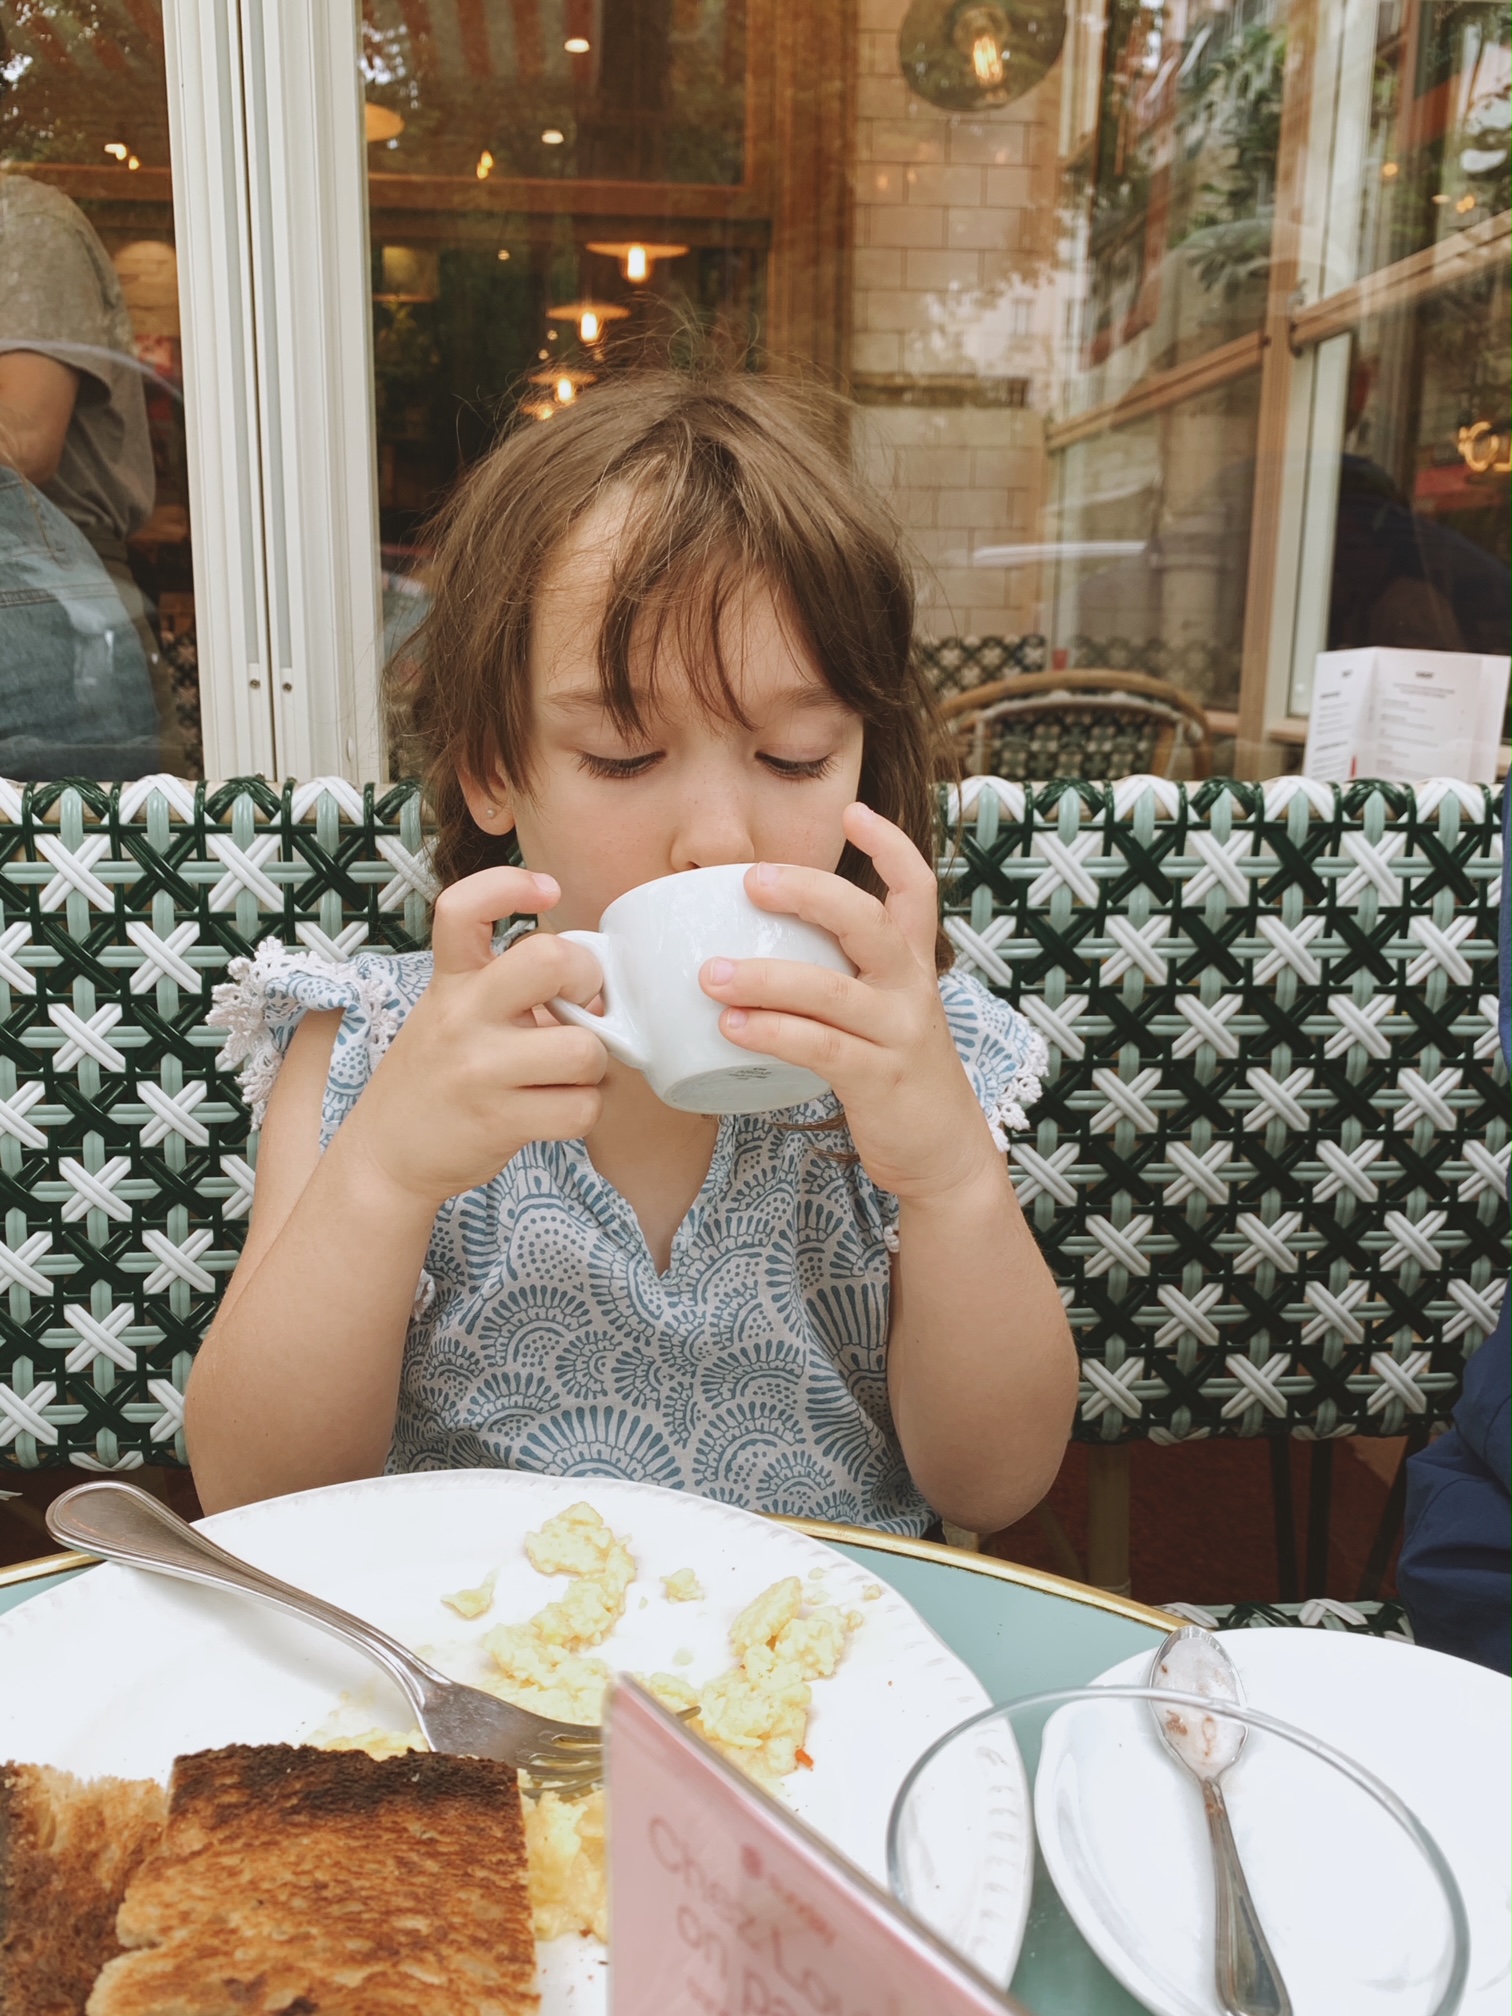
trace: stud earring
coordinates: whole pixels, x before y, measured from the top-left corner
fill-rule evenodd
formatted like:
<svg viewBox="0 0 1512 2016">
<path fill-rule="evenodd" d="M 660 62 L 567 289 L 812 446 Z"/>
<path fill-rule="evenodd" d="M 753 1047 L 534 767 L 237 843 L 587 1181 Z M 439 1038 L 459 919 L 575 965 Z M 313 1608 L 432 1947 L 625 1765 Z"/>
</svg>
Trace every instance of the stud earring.
<svg viewBox="0 0 1512 2016">
<path fill-rule="evenodd" d="M 496 813 L 496 808 L 490 804 L 484 808 L 486 818 L 491 819 L 495 817 Z"/>
</svg>

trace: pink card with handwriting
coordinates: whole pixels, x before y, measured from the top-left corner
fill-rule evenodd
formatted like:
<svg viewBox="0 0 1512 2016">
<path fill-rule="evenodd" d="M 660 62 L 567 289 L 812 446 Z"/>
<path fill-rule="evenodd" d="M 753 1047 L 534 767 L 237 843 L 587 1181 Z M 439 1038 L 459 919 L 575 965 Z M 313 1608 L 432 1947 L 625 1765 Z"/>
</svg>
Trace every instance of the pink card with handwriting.
<svg viewBox="0 0 1512 2016">
<path fill-rule="evenodd" d="M 622 1680 L 613 1691 L 607 1716 L 612 2016 L 998 2016 L 1016 2006 L 987 1986 L 896 1907 L 882 1891 L 631 1682 Z"/>
</svg>

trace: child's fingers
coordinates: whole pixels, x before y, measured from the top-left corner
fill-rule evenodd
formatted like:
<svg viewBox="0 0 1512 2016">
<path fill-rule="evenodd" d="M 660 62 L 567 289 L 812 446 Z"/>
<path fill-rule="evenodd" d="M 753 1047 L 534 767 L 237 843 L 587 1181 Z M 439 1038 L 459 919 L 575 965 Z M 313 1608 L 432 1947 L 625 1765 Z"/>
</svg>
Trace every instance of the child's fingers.
<svg viewBox="0 0 1512 2016">
<path fill-rule="evenodd" d="M 762 863 L 746 874 L 745 889 L 759 908 L 795 915 L 831 933 L 863 978 L 886 985 L 903 985 L 917 977 L 917 956 L 880 901 L 840 877 L 819 869 Z"/>
<path fill-rule="evenodd" d="M 883 1043 L 894 1033 L 896 996 L 856 978 L 801 961 L 750 959 L 737 961 L 709 960 L 698 976 L 705 992 L 717 1001 L 748 1010 L 762 1009 L 801 1016 L 876 1043 Z M 724 968 L 729 969 L 725 978 L 717 977 Z"/>
<path fill-rule="evenodd" d="M 514 1053 L 516 1061 L 511 1072 L 513 1083 L 523 1091 L 595 1086 L 601 1083 L 608 1066 L 608 1053 L 599 1038 L 590 1031 L 564 1025 L 525 1031 Z"/>
<path fill-rule="evenodd" d="M 846 809 L 842 823 L 848 840 L 871 859 L 890 893 L 886 908 L 918 956 L 932 965 L 938 920 L 939 888 L 935 870 L 898 826 L 858 801 Z"/>
<path fill-rule="evenodd" d="M 551 908 L 560 897 L 560 888 L 553 878 L 516 867 L 500 867 L 481 871 L 445 888 L 437 899 L 433 913 L 432 942 L 436 974 L 443 975 L 479 970 L 491 963 L 494 928 L 499 920 L 518 913 L 534 913 Z"/>
<path fill-rule="evenodd" d="M 538 931 L 516 942 L 494 962 L 484 982 L 490 1002 L 502 1017 L 517 1018 L 559 996 L 580 1005 L 589 1005 L 604 986 L 600 966 L 589 950 L 573 940 L 545 931 Z"/>
<path fill-rule="evenodd" d="M 848 1082 L 857 1081 L 868 1063 L 876 1061 L 875 1047 L 846 1031 L 807 1018 L 764 1009 L 732 1009 L 720 1016 L 721 1031 L 740 1048 L 811 1070 L 841 1093 Z"/>
<path fill-rule="evenodd" d="M 529 1088 L 517 1093 L 512 1121 L 526 1140 L 569 1140 L 582 1138 L 596 1125 L 602 1110 L 602 1092 L 595 1086 L 568 1085 L 548 1088 Z"/>
</svg>

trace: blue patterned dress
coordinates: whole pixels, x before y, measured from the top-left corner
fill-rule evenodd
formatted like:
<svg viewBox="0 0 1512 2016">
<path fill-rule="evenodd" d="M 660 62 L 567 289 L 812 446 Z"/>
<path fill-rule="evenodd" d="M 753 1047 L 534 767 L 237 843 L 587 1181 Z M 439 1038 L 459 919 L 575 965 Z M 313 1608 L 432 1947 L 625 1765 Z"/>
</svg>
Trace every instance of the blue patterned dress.
<svg viewBox="0 0 1512 2016">
<path fill-rule="evenodd" d="M 632 1207 L 593 1166 L 582 1141 L 529 1143 L 490 1183 L 447 1201 L 437 1216 L 407 1338 L 389 1470 L 499 1466 L 563 1475 L 624 1477 L 689 1490 L 746 1507 L 921 1534 L 933 1516 L 904 1465 L 885 1390 L 891 1249 L 896 1249 L 897 1199 L 878 1190 L 852 1158 L 848 1130 L 802 1131 L 791 1124 L 837 1117 L 839 1102 L 830 1095 L 780 1114 L 723 1117 L 706 1181 L 674 1238 L 667 1273 L 658 1274 Z M 359 955 L 342 964 L 268 941 L 217 990 L 214 1021 L 230 1033 L 222 1061 L 240 1069 L 257 1123 L 296 1024 L 309 1009 L 343 1010 L 323 1104 L 322 1147 L 331 1140 L 431 977 L 431 955 Z M 1025 1020 L 964 974 L 948 973 L 939 983 L 957 1050 L 1000 1144 L 1039 1091 L 1045 1050 Z"/>
</svg>

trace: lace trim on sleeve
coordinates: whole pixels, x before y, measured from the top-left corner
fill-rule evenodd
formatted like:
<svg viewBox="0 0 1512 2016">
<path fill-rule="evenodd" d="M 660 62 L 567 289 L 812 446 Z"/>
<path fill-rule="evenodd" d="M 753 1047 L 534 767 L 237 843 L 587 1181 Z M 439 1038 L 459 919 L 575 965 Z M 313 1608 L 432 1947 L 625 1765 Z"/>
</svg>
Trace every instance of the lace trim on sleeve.
<svg viewBox="0 0 1512 2016">
<path fill-rule="evenodd" d="M 369 1076 L 395 1036 L 400 1022 L 381 979 L 311 951 L 295 952 L 272 937 L 264 940 L 252 957 L 230 961 L 227 981 L 213 989 L 208 1025 L 227 1031 L 227 1039 L 216 1060 L 218 1068 L 233 1070 L 240 1080 L 254 1130 L 260 1128 L 291 1031 L 308 1009 L 340 1007 L 348 1015 L 355 1010 L 360 1026 L 352 1033 L 366 1045 Z M 300 979 L 315 983 L 301 988 Z"/>
<path fill-rule="evenodd" d="M 1049 1067 L 1048 1052 L 1045 1040 L 1035 1032 L 1030 1038 L 1024 1057 L 1016 1067 L 987 1116 L 989 1128 L 996 1148 L 1005 1152 L 1009 1149 L 1008 1132 L 1024 1132 L 1030 1126 L 1026 1109 L 1039 1099 Z"/>
</svg>

